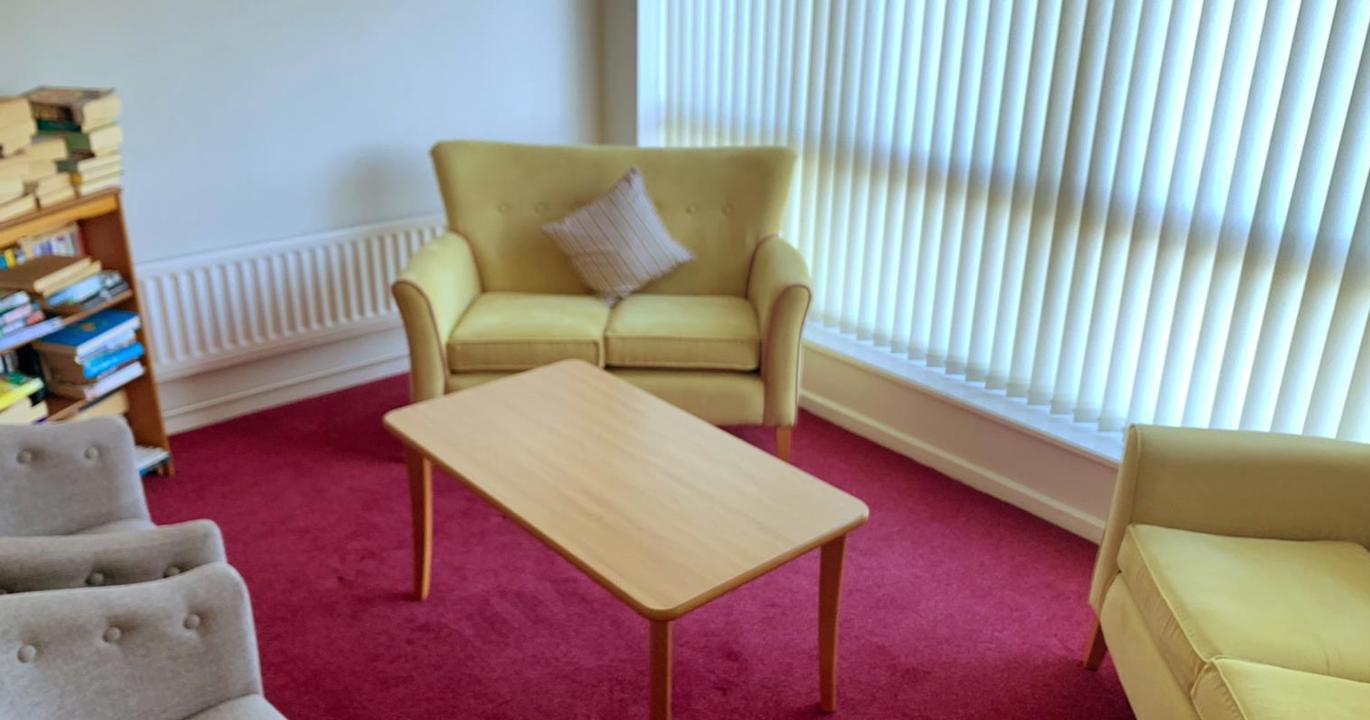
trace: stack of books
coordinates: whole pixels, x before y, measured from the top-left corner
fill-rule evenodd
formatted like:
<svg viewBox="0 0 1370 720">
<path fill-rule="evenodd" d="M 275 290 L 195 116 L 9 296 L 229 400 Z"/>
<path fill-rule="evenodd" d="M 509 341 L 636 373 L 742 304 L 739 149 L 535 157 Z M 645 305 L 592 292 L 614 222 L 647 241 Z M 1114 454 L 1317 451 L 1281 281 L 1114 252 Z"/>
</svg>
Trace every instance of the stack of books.
<svg viewBox="0 0 1370 720">
<path fill-rule="evenodd" d="M 47 417 L 47 404 L 41 400 L 34 402 L 32 397 L 44 388 L 42 380 L 15 371 L 0 372 L 0 424 L 29 424 Z"/>
<path fill-rule="evenodd" d="M 0 346 L 13 347 L 30 341 L 62 327 L 67 316 L 94 310 L 129 290 L 128 283 L 119 272 L 103 270 L 100 262 L 89 257 L 51 254 L 28 257 L 16 257 L 25 250 L 21 246 L 17 254 L 13 247 L 0 256 L 0 263 L 16 259 L 17 264 L 0 269 L 0 311 Z"/>
<path fill-rule="evenodd" d="M 142 375 L 145 369 L 140 361 L 146 351 L 135 335 L 141 321 L 136 313 L 111 308 L 95 314 L 89 318 L 52 334 L 33 344 L 33 349 L 39 354 L 48 388 L 52 394 L 88 402 L 105 396 Z"/>
<path fill-rule="evenodd" d="M 0 222 L 36 209 L 36 198 L 25 188 L 32 175 L 30 159 L 23 152 L 31 145 L 36 128 L 27 98 L 22 97 L 0 97 Z"/>
<path fill-rule="evenodd" d="M 121 109 L 121 100 L 113 90 L 57 87 L 38 87 L 25 94 L 41 139 L 59 139 L 64 143 L 66 155 L 55 163 L 55 169 L 68 174 L 77 194 L 84 196 L 94 192 L 119 185 L 121 174 L 121 156 L 119 151 L 123 141 L 123 131 L 117 122 Z"/>
</svg>

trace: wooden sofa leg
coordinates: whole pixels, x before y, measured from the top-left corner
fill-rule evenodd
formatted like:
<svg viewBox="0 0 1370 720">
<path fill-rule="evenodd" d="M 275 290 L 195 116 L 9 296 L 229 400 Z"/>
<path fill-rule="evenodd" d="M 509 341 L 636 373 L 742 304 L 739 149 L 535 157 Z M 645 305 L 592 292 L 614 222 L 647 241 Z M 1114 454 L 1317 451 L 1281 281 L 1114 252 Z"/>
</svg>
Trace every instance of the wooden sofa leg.
<svg viewBox="0 0 1370 720">
<path fill-rule="evenodd" d="M 1090 639 L 1088 643 L 1083 661 L 1084 668 L 1091 671 L 1097 670 L 1101 665 L 1107 650 L 1106 642 L 1099 622 L 1096 617 Z"/>
<path fill-rule="evenodd" d="M 776 455 L 786 462 L 791 462 L 792 437 L 793 427 L 787 427 L 784 426 L 776 428 Z"/>
</svg>

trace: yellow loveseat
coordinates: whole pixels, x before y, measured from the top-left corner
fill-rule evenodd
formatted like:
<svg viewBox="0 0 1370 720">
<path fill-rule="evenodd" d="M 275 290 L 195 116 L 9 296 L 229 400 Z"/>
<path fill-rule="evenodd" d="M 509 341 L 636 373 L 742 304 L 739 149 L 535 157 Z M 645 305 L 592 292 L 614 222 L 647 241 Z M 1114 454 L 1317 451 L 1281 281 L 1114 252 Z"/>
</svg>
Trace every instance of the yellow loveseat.
<svg viewBox="0 0 1370 720">
<path fill-rule="evenodd" d="M 1130 431 L 1113 503 L 1095 568 L 1090 599 L 1099 621 L 1086 653 L 1085 667 L 1097 668 L 1106 650 L 1111 655 L 1135 713 L 1140 720 L 1346 720 L 1370 718 L 1370 471 L 1370 445 L 1278 434 L 1137 426 Z"/>
<path fill-rule="evenodd" d="M 626 147 L 562 147 L 455 141 L 436 144 L 432 153 L 450 231 L 417 253 L 393 286 L 411 352 L 411 393 L 415 402 L 464 389 L 505 375 L 571 357 L 597 365 L 713 423 L 776 426 L 780 455 L 789 457 L 790 430 L 796 422 L 800 340 L 811 294 L 806 266 L 796 250 L 777 236 L 795 159 L 783 148 L 670 149 Z M 639 168 L 666 228 L 695 258 L 612 307 L 591 293 L 541 227 L 601 195 L 632 167 Z"/>
</svg>

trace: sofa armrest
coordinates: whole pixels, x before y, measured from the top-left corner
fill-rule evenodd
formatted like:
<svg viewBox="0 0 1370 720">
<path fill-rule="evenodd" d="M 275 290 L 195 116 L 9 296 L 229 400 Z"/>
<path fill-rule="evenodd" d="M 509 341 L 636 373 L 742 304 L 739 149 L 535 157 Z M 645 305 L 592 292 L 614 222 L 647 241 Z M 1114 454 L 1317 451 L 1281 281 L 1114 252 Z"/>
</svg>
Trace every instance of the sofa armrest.
<svg viewBox="0 0 1370 720">
<path fill-rule="evenodd" d="M 7 425 L 0 429 L 0 536 L 64 535 L 121 520 L 149 518 L 141 481 L 134 457 L 134 438 L 123 418 L 104 417 L 56 424 Z"/>
<path fill-rule="evenodd" d="M 808 270 L 802 257 L 796 249 L 777 236 L 771 235 L 761 241 L 753 258 L 748 286 L 748 297 L 756 310 L 762 335 L 761 372 L 765 390 L 764 424 L 772 426 L 792 426 L 796 423 L 801 345 L 803 326 L 812 295 Z"/>
<path fill-rule="evenodd" d="M 150 528 L 98 534 L 33 537 L 0 537 L 0 591 L 11 593 L 85 587 L 92 585 L 120 585 L 144 582 L 171 576 L 204 565 L 225 560 L 224 546 L 218 526 L 208 519 Z"/>
<path fill-rule="evenodd" d="M 167 579 L 131 585 L 0 595 L 0 647 L 6 648 L 5 662 L 0 662 L 0 717 L 45 720 L 63 718 L 182 718 L 262 689 L 253 621 L 246 588 L 238 573 L 225 563 L 212 563 Z"/>
<path fill-rule="evenodd" d="M 1116 559 L 1127 525 L 1138 523 L 1224 535 L 1297 540 L 1342 540 L 1370 544 L 1370 445 L 1312 437 L 1257 432 L 1145 426 L 1131 427 L 1095 569 L 1091 590 L 1091 602 L 1097 610 L 1107 587 L 1118 571 Z"/>
<path fill-rule="evenodd" d="M 392 285 L 392 291 L 400 310 L 409 346 L 411 362 L 411 398 L 416 401 L 439 397 L 445 393 L 447 379 L 450 372 L 445 344 L 457 322 L 470 304 L 481 291 L 481 284 L 470 245 L 462 236 L 448 232 L 413 255 L 408 265 Z"/>
</svg>

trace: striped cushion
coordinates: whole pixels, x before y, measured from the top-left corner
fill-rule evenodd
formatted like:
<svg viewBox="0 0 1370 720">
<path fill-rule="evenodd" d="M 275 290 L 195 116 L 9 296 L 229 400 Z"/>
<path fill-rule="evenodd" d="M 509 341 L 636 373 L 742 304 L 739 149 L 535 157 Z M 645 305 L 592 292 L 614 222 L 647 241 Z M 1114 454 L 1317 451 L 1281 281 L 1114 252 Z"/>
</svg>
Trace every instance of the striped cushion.
<svg viewBox="0 0 1370 720">
<path fill-rule="evenodd" d="M 611 304 L 692 259 L 692 254 L 672 238 L 659 217 L 648 194 L 641 173 L 634 167 L 602 196 L 559 220 L 545 225 L 542 229 L 568 257 L 584 282 Z"/>
</svg>

